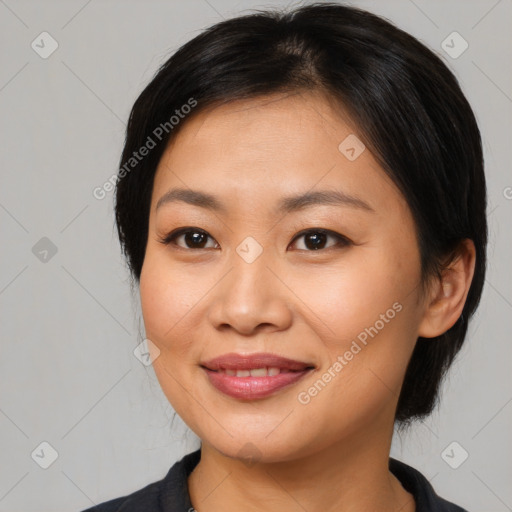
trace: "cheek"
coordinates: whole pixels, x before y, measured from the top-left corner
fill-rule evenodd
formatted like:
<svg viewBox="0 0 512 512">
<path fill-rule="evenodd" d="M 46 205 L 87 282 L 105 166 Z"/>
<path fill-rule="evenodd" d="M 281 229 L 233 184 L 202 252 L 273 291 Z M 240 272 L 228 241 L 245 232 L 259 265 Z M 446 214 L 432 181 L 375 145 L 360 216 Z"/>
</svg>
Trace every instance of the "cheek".
<svg viewBox="0 0 512 512">
<path fill-rule="evenodd" d="M 141 305 L 147 337 L 162 341 L 168 338 L 172 338 L 173 332 L 179 329 L 180 323 L 198 300 L 197 294 L 201 292 L 197 288 L 198 284 L 189 273 L 183 271 L 178 273 L 176 269 L 171 268 L 168 262 L 166 263 L 161 256 L 148 253 L 145 259 L 140 278 L 140 293 Z"/>
<path fill-rule="evenodd" d="M 159 349 L 159 354 L 152 365 L 163 392 L 174 409 L 181 417 L 185 417 L 192 424 L 196 424 L 195 413 L 191 417 L 190 404 L 190 397 L 183 385 L 190 380 L 190 371 L 195 370 L 190 363 L 190 352 L 195 348 L 191 340 L 188 340 L 183 329 L 187 326 L 186 321 L 191 310 L 201 295 L 197 296 L 198 291 L 194 291 L 194 278 L 187 272 L 177 272 L 176 268 L 170 267 L 169 263 L 163 256 L 147 251 L 140 277 L 140 297 L 146 335 Z"/>
<path fill-rule="evenodd" d="M 308 276 L 306 285 L 302 289 L 308 289 L 307 304 L 324 322 L 321 338 L 330 358 L 318 379 L 329 367 L 336 378 L 326 374 L 326 380 L 333 380 L 328 392 L 322 392 L 322 398 L 316 402 L 319 406 L 328 396 L 336 402 L 347 401 L 350 395 L 357 403 L 364 398 L 370 409 L 379 402 L 385 401 L 385 395 L 398 392 L 411 353 L 416 339 L 417 309 L 417 296 L 419 277 L 419 261 L 413 247 L 405 245 L 401 248 L 381 245 L 346 260 L 346 266 L 321 279 L 313 275 Z M 331 368 L 335 360 L 339 362 L 336 368 Z M 320 382 L 318 387 L 323 389 Z"/>
<path fill-rule="evenodd" d="M 326 336 L 333 344 L 353 339 L 376 323 L 379 330 L 389 331 L 389 324 L 399 325 L 400 321 L 395 321 L 395 317 L 403 317 L 410 313 L 414 303 L 411 299 L 415 297 L 419 275 L 418 268 L 419 264 L 412 255 L 405 259 L 398 251 L 380 246 L 363 251 L 356 251 L 337 268 L 327 274 L 322 270 L 306 272 L 298 272 L 293 278 L 293 284 L 289 287 L 299 290 L 308 290 L 303 302 L 324 322 Z M 396 308 L 404 310 L 397 316 Z M 407 303 L 407 313 L 404 312 Z"/>
</svg>

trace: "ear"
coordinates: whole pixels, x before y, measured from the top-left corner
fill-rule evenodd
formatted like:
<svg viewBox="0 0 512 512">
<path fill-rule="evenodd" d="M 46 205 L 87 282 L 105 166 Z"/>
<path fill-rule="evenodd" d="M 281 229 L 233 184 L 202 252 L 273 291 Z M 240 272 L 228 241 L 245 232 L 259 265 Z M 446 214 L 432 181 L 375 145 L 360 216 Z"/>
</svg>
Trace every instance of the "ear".
<svg viewBox="0 0 512 512">
<path fill-rule="evenodd" d="M 476 253 L 473 241 L 469 239 L 464 239 L 459 246 L 455 257 L 448 267 L 442 271 L 442 279 L 436 278 L 430 287 L 426 301 L 424 314 L 419 326 L 418 336 L 428 338 L 439 336 L 451 328 L 456 322 L 462 313 L 474 273 Z"/>
</svg>

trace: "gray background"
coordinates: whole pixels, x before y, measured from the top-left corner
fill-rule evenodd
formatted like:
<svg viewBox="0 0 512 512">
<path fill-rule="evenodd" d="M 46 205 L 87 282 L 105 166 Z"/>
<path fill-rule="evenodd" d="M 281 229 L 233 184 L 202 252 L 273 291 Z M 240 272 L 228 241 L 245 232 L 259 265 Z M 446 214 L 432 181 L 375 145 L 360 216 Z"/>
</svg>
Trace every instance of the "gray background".
<svg viewBox="0 0 512 512">
<path fill-rule="evenodd" d="M 0 91 L 1 161 L 0 215 L 2 242 L 0 276 L 0 512 L 55 512 L 77 510 L 126 494 L 164 476 L 170 465 L 197 446 L 197 440 L 173 414 L 150 367 L 146 368 L 132 354 L 144 336 L 137 298 L 133 297 L 113 227 L 112 192 L 103 200 L 94 199 L 92 191 L 115 173 L 124 137 L 125 122 L 135 98 L 169 54 L 209 25 L 255 7 L 284 6 L 290 3 L 222 0 L 158 1 L 96 0 L 46 1 L 0 0 Z M 454 71 L 476 113 L 484 140 L 489 193 L 489 269 L 481 306 L 470 327 L 468 340 L 446 383 L 441 406 L 430 419 L 394 440 L 392 454 L 417 468 L 429 478 L 439 494 L 473 511 L 512 511 L 512 442 L 511 321 L 512 308 L 510 219 L 512 207 L 511 144 L 512 76 L 510 72 L 512 0 L 488 1 L 367 0 L 354 3 L 386 17 L 437 51 Z M 469 48 L 455 60 L 442 50 L 441 43 L 455 30 L 469 43 Z M 60 46 L 45 60 L 30 45 L 46 30 Z M 59 454 L 48 470 L 39 466 L 52 455 L 48 448 L 38 446 L 46 440 Z M 464 450 L 470 455 L 457 469 L 450 468 L 463 460 Z M 58 250 L 51 253 L 45 236 Z"/>
</svg>

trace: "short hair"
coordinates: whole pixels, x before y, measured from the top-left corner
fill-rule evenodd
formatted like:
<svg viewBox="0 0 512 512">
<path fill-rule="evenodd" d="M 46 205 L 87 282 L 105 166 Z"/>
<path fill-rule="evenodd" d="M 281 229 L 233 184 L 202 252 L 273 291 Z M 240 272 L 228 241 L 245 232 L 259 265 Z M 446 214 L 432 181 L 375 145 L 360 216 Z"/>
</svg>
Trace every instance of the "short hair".
<svg viewBox="0 0 512 512">
<path fill-rule="evenodd" d="M 416 226 L 421 264 L 422 286 L 451 262 L 462 240 L 469 237 L 476 247 L 475 271 L 462 314 L 451 328 L 436 338 L 418 338 L 407 368 L 394 419 L 403 427 L 431 413 L 438 401 L 440 384 L 465 339 L 469 320 L 479 304 L 485 277 L 487 234 L 486 206 L 487 202 L 481 139 L 475 116 L 454 75 L 438 56 L 415 38 L 381 17 L 360 9 L 331 2 L 321 2 L 299 7 L 292 10 L 261 10 L 217 23 L 184 44 L 162 65 L 134 103 L 128 124 L 115 195 L 115 219 L 122 250 L 133 278 L 139 284 L 148 236 L 148 224 L 152 190 L 156 169 L 167 144 L 192 117 L 206 108 L 238 100 L 256 98 L 275 93 L 319 92 L 340 106 L 356 124 L 358 135 L 406 199 Z M 159 143 L 127 173 L 126 163 L 157 132 Z M 198 103 L 190 114 L 170 129 L 169 118 L 192 98 Z"/>
</svg>

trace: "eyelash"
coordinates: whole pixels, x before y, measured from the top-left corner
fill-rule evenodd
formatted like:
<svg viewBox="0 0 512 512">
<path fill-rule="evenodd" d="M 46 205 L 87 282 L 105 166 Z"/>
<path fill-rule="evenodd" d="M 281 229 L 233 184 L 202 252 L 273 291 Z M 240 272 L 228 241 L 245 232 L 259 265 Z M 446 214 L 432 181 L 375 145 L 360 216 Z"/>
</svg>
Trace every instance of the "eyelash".
<svg viewBox="0 0 512 512">
<path fill-rule="evenodd" d="M 354 244 L 353 242 L 346 237 L 333 231 L 320 228 L 310 228 L 300 232 L 293 238 L 292 243 L 296 240 L 309 234 L 323 234 L 327 236 L 331 236 L 339 241 L 333 246 L 316 250 L 300 249 L 302 251 L 313 253 L 343 248 Z M 213 248 L 194 248 L 182 247 L 176 244 L 175 241 L 179 236 L 191 233 L 198 233 L 206 235 L 213 239 L 206 231 L 198 228 L 188 227 L 184 228 L 180 228 L 171 232 L 162 238 L 158 238 L 158 242 L 159 242 L 165 245 L 173 245 L 178 249 L 188 251 L 208 250 Z"/>
</svg>

